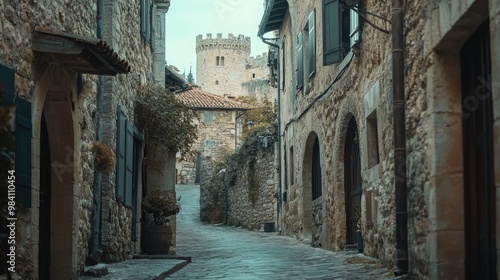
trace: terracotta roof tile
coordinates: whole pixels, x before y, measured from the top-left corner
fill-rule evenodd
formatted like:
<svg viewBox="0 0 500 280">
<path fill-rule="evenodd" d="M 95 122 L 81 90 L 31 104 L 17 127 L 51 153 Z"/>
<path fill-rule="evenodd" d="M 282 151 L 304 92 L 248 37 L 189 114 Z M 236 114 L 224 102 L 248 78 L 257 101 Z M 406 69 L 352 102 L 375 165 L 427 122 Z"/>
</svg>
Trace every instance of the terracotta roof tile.
<svg viewBox="0 0 500 280">
<path fill-rule="evenodd" d="M 253 105 L 229 99 L 210 93 L 202 91 L 199 87 L 192 86 L 190 89 L 176 93 L 176 97 L 182 102 L 188 106 L 192 108 L 199 109 L 218 109 L 241 110 L 248 110 L 258 108 Z"/>
</svg>

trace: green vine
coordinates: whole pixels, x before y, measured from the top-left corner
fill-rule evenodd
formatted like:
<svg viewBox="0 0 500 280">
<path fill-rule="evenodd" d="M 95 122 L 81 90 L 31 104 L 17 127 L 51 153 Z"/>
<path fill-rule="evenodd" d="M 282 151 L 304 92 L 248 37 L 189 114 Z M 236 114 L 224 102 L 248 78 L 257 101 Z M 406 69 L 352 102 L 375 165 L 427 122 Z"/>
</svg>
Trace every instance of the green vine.
<svg viewBox="0 0 500 280">
<path fill-rule="evenodd" d="M 258 199 L 260 191 L 260 184 L 255 166 L 255 161 L 253 160 L 249 162 L 249 165 L 247 177 L 247 186 L 248 196 L 251 202 L 255 205 L 255 204 Z"/>
</svg>

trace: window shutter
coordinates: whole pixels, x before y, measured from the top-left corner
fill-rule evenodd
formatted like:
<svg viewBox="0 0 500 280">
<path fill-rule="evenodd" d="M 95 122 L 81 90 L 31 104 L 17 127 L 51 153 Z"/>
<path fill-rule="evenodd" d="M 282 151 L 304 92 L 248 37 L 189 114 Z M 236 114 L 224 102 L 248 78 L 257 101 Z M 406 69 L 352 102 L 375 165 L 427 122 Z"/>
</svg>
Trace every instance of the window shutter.
<svg viewBox="0 0 500 280">
<path fill-rule="evenodd" d="M 21 205 L 26 208 L 31 208 L 31 166 L 32 168 L 31 153 L 32 124 L 31 113 L 31 103 L 21 98 L 16 98 L 16 104 L 15 137 L 16 137 L 15 144 L 15 166 L 16 174 L 15 172 L 17 186 L 16 193 Z"/>
<path fill-rule="evenodd" d="M 308 61 L 309 66 L 308 73 L 310 78 L 313 74 L 314 74 L 316 65 L 316 51 L 315 20 L 315 12 L 314 10 L 309 14 L 308 23 L 308 53 L 309 63 Z"/>
<path fill-rule="evenodd" d="M 359 15 L 355 11 L 351 9 L 350 12 L 350 47 L 352 48 L 359 40 Z"/>
<path fill-rule="evenodd" d="M 323 0 L 323 36 L 324 60 L 323 64 L 327 65 L 340 62 L 341 60 L 341 37 L 340 4 L 340 0 Z"/>
<path fill-rule="evenodd" d="M 117 148 L 116 156 L 117 160 L 116 181 L 116 188 L 115 188 L 117 200 L 124 202 L 125 196 L 124 198 L 125 182 L 125 164 L 126 142 L 125 144 L 126 136 L 126 119 L 124 114 L 121 108 L 118 113 L 117 128 L 117 139 L 116 150 Z"/>
<path fill-rule="evenodd" d="M 1 104 L 4 105 L 10 105 L 14 104 L 15 90 L 14 91 L 15 83 L 14 81 L 15 77 L 15 72 L 11 69 L 1 64 L 0 65 L 0 94 Z"/>
<path fill-rule="evenodd" d="M 151 11 L 149 3 L 149 0 L 145 0 L 145 25 L 146 29 L 145 34 L 145 38 L 148 43 L 150 43 L 151 35 Z"/>
<path fill-rule="evenodd" d="M 133 160 L 134 150 L 133 146 L 134 140 L 134 130 L 133 125 L 131 121 L 127 120 L 126 123 L 126 141 L 125 162 L 125 185 L 124 204 L 128 206 L 132 206 L 132 200 L 133 178 Z"/>
<path fill-rule="evenodd" d="M 149 17 L 150 35 L 148 38 L 150 42 L 151 47 L 153 48 L 154 46 L 153 41 L 154 43 L 154 35 L 155 37 L 154 30 L 154 5 L 150 5 Z"/>
<path fill-rule="evenodd" d="M 146 2 L 149 0 L 141 0 L 140 3 L 140 24 L 141 34 L 145 39 L 146 37 Z"/>
<path fill-rule="evenodd" d="M 300 32 L 297 37 L 297 90 L 299 90 L 302 88 L 303 84 L 304 77 L 303 76 L 303 57 L 302 38 L 302 33 Z"/>
</svg>

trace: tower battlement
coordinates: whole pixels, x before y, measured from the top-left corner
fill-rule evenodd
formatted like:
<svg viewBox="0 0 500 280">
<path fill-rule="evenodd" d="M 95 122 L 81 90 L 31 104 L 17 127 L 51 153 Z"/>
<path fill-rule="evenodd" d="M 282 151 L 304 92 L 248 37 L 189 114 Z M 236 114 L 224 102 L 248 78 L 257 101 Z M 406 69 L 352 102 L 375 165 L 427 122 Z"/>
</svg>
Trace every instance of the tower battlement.
<svg viewBox="0 0 500 280">
<path fill-rule="evenodd" d="M 248 64 L 251 66 L 267 66 L 268 60 L 268 55 L 265 51 L 262 55 L 253 56 L 249 57 Z"/>
<path fill-rule="evenodd" d="M 243 51 L 249 54 L 251 49 L 251 44 L 250 37 L 239 34 L 238 36 L 235 36 L 231 33 L 228 34 L 228 37 L 223 37 L 221 33 L 217 33 L 215 38 L 212 35 L 212 33 L 207 33 L 205 40 L 201 34 L 196 37 L 196 53 L 206 50 L 217 49 L 231 49 L 236 50 Z"/>
</svg>

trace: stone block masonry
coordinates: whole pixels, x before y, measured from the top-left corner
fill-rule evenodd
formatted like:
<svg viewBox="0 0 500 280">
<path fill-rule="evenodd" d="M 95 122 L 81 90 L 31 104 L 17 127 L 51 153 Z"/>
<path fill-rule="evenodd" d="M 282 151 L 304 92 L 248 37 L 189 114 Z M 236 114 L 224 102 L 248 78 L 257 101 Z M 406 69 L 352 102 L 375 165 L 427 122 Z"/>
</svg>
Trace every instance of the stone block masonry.
<svg viewBox="0 0 500 280">
<path fill-rule="evenodd" d="M 265 222 L 276 222 L 276 206 L 277 200 L 275 196 L 276 188 L 274 175 L 274 146 L 266 149 L 258 150 L 254 163 L 247 162 L 239 171 L 235 184 L 228 189 L 228 208 L 227 221 L 228 225 L 241 226 L 248 229 L 263 230 Z"/>
</svg>

